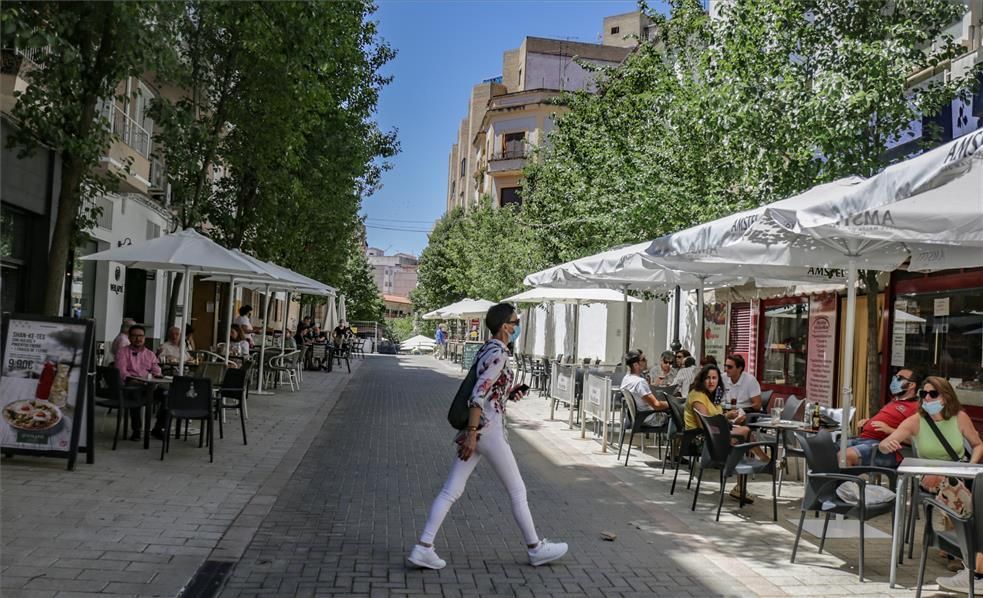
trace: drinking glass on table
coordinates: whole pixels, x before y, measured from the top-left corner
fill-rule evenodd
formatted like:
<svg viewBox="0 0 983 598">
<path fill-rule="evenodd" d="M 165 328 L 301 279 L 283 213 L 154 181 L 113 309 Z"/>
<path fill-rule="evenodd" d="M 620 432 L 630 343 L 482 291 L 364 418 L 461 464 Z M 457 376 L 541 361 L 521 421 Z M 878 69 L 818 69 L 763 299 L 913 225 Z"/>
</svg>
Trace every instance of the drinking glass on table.
<svg viewBox="0 0 983 598">
<path fill-rule="evenodd" d="M 771 409 L 771 415 L 772 423 L 778 423 L 781 419 L 782 412 L 784 408 L 784 400 L 779 397 L 773 397 L 770 403 Z"/>
</svg>

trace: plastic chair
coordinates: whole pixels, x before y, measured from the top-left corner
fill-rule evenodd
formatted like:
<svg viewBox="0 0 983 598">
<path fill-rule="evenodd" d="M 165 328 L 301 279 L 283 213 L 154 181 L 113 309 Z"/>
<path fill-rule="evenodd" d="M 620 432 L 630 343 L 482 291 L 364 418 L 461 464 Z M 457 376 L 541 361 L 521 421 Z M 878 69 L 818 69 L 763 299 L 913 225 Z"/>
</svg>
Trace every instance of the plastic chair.
<svg viewBox="0 0 983 598">
<path fill-rule="evenodd" d="M 118 368 L 106 366 L 98 366 L 95 391 L 95 406 L 104 407 L 117 410 L 117 414 L 112 451 L 117 449 L 121 426 L 125 437 L 128 431 L 129 423 L 129 415 L 128 410 L 132 408 L 145 408 L 143 427 L 144 449 L 149 448 L 150 412 L 153 402 L 153 396 L 154 386 L 141 384 L 123 385 Z"/>
<path fill-rule="evenodd" d="M 164 435 L 160 459 L 163 460 L 165 453 L 169 452 L 171 423 L 175 419 L 187 421 L 194 420 L 199 421 L 206 432 L 199 435 L 199 448 L 206 441 L 209 448 L 209 461 L 214 462 L 213 411 L 212 385 L 210 380 L 206 378 L 193 378 L 185 376 L 177 376 L 173 380 L 166 397 L 165 404 Z"/>
<path fill-rule="evenodd" d="M 880 504 L 867 506 L 865 501 L 867 481 L 860 474 L 882 474 L 888 477 L 892 488 L 896 487 L 897 472 L 892 469 L 869 466 L 861 466 L 841 468 L 837 456 L 838 449 L 827 430 L 810 437 L 800 432 L 796 434 L 809 468 L 796 536 L 789 562 L 794 562 L 807 511 L 824 511 L 825 517 L 822 535 L 820 539 L 819 552 L 823 550 L 829 519 L 834 514 L 841 514 L 858 520 L 860 525 L 859 550 L 859 579 L 863 582 L 864 562 L 864 523 L 874 517 L 888 513 L 893 515 L 895 499 Z M 836 493 L 837 487 L 848 481 L 856 482 L 859 487 L 859 502 L 854 504 L 843 501 Z"/>
<path fill-rule="evenodd" d="M 276 376 L 280 382 L 285 375 L 290 386 L 292 392 L 300 389 L 296 371 L 296 366 L 300 352 L 299 350 L 293 350 L 279 355 L 272 359 L 270 363 L 270 369 L 271 375 Z"/>
<path fill-rule="evenodd" d="M 223 417 L 219 417 L 219 431 L 220 439 L 224 438 L 224 411 L 230 409 L 236 409 L 239 413 L 244 445 L 248 445 L 245 424 L 245 408 L 248 391 L 247 383 L 251 364 L 247 362 L 243 368 L 235 369 L 231 368 L 226 371 L 220 385 L 215 388 L 216 409 Z"/>
<path fill-rule="evenodd" d="M 960 515 L 934 497 L 924 499 L 925 513 L 925 524 L 922 548 L 917 580 L 916 598 L 920 598 L 924 579 L 927 556 L 930 546 L 935 546 L 951 554 L 959 553 L 963 561 L 971 566 L 975 563 L 977 553 L 983 550 L 983 516 L 979 520 L 974 516 L 983 512 L 983 491 L 973 491 L 973 513 L 968 518 Z M 936 530 L 932 519 L 932 513 L 936 509 L 945 514 L 954 526 L 952 530 Z M 975 576 L 970 572 L 968 596 L 971 598 L 975 597 Z M 976 475 L 973 484 L 974 490 L 983 488 L 983 473 Z"/>
<path fill-rule="evenodd" d="M 644 411 L 639 414 L 634 396 L 629 390 L 621 389 L 623 402 L 625 406 L 623 418 L 618 457 L 619 461 L 624 443 L 624 436 L 626 429 L 630 431 L 625 463 L 627 467 L 630 456 L 631 447 L 635 433 L 655 433 L 659 452 L 659 458 L 662 459 L 662 449 L 661 440 L 668 431 L 668 416 L 663 423 L 658 425 L 644 424 L 645 420 L 651 414 L 660 412 L 652 411 Z M 644 451 L 644 440 L 640 449 Z M 661 396 L 659 400 L 666 400 Z"/>
<path fill-rule="evenodd" d="M 703 435 L 702 429 L 685 430 L 684 402 L 670 397 L 669 403 L 670 407 L 670 413 L 674 430 L 669 437 L 670 457 L 675 463 L 673 479 L 670 491 L 671 496 L 674 492 L 682 459 L 686 457 L 690 459 L 689 476 L 687 484 L 687 490 L 691 483 L 695 458 L 701 455 L 701 446 L 699 442 Z M 663 474 L 665 471 L 665 460 L 663 466 Z"/>
<path fill-rule="evenodd" d="M 745 502 L 747 476 L 759 473 L 768 473 L 772 475 L 773 519 L 777 521 L 776 467 L 777 443 L 765 441 L 749 442 L 731 445 L 731 424 L 724 415 L 706 416 L 696 411 L 701 422 L 705 438 L 695 493 L 691 510 L 695 511 L 704 469 L 718 469 L 720 486 L 716 518 L 718 522 L 724 499 L 726 479 L 735 475 L 742 476 L 740 505 L 741 509 Z M 766 447 L 771 449 L 770 459 L 766 462 L 747 458 L 748 451 L 754 447 Z"/>
</svg>

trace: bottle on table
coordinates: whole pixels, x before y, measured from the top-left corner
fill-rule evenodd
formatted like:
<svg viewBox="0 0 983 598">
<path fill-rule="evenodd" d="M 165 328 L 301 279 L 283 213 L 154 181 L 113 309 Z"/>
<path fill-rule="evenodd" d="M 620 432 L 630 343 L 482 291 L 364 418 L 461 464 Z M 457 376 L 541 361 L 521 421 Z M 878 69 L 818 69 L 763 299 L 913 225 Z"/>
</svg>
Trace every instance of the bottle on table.
<svg viewBox="0 0 983 598">
<path fill-rule="evenodd" d="M 812 428 L 817 429 L 821 426 L 821 408 L 818 402 L 813 406 L 812 418 L 811 425 L 812 423 Z"/>
<path fill-rule="evenodd" d="M 733 396 L 730 400 L 730 410 L 735 411 L 736 411 L 738 407 L 737 404 L 737 399 Z"/>
</svg>

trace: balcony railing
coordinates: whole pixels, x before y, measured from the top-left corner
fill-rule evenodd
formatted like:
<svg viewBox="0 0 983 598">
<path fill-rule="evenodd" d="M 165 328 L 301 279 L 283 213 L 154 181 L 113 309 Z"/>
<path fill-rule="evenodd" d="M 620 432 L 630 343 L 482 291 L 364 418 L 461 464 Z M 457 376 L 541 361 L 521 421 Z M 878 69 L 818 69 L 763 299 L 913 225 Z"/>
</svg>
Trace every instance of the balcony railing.
<svg viewBox="0 0 983 598">
<path fill-rule="evenodd" d="M 109 122 L 110 132 L 117 136 L 125 143 L 131 147 L 142 156 L 149 159 L 151 150 L 151 134 L 113 102 L 103 104 L 101 113 Z"/>
<path fill-rule="evenodd" d="M 523 159 L 527 158 L 529 154 L 527 147 L 509 147 L 502 151 L 494 153 L 490 156 L 490 161 L 504 160 Z"/>
</svg>

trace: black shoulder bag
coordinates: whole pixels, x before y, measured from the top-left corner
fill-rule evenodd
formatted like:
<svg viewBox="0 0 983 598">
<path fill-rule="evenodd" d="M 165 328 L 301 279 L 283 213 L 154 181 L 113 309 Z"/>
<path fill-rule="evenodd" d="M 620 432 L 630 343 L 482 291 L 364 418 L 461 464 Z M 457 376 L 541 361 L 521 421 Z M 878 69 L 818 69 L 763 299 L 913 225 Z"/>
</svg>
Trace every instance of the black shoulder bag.
<svg viewBox="0 0 983 598">
<path fill-rule="evenodd" d="M 451 426 L 458 430 L 462 430 L 467 427 L 469 418 L 469 408 L 468 404 L 477 380 L 477 369 L 478 361 L 476 358 L 467 375 L 461 384 L 453 400 L 447 415 L 447 419 Z"/>
<path fill-rule="evenodd" d="M 951 460 L 955 462 L 969 462 L 968 454 L 964 456 L 960 458 L 939 429 L 937 425 L 931 417 L 925 417 L 923 414 L 922 419 L 927 422 L 929 426 L 948 454 Z"/>
</svg>

